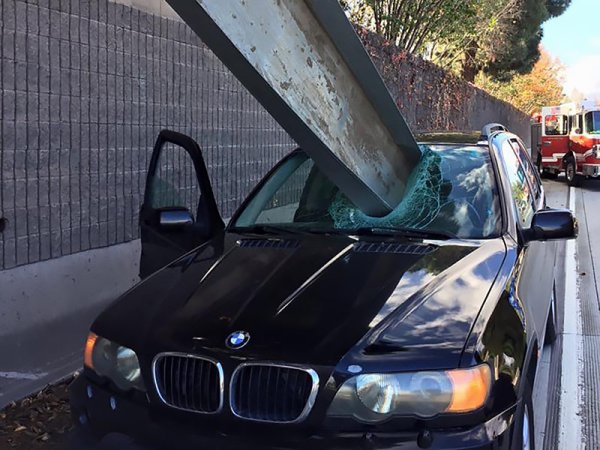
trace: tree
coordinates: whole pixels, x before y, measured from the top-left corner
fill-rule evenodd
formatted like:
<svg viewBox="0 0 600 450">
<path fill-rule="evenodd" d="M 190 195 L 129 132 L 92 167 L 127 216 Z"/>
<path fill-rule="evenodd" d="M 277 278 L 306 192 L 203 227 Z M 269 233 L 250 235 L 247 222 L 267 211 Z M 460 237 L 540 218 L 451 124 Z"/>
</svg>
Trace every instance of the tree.
<svg viewBox="0 0 600 450">
<path fill-rule="evenodd" d="M 424 56 L 444 68 L 460 74 L 464 79 L 473 82 L 477 74 L 482 70 L 496 80 L 506 81 L 517 75 L 529 72 L 540 56 L 538 49 L 542 36 L 542 25 L 548 18 L 562 14 L 572 0 L 341 0 L 350 18 L 361 25 L 372 29 L 407 52 Z"/>
<path fill-rule="evenodd" d="M 490 47 L 486 62 L 482 65 L 482 69 L 496 79 L 505 81 L 517 74 L 524 74 L 529 72 L 540 57 L 539 48 L 543 36 L 542 25 L 548 19 L 562 14 L 570 4 L 571 0 L 518 0 L 518 13 L 510 17 L 505 17 L 498 27 L 503 31 L 501 38 L 494 47 Z"/>
<path fill-rule="evenodd" d="M 559 60 L 552 56 L 540 46 L 539 51 L 541 56 L 529 74 L 514 76 L 509 82 L 499 82 L 494 80 L 488 75 L 481 73 L 477 80 L 477 85 L 495 96 L 511 104 L 530 115 L 540 110 L 542 106 L 557 105 L 565 101 L 563 90 L 562 79 L 564 68 Z"/>
<path fill-rule="evenodd" d="M 468 17 L 473 14 L 472 6 L 473 0 L 344 0 L 342 4 L 348 12 L 350 19 L 358 19 L 361 25 L 366 25 L 385 38 L 410 53 L 421 54 L 427 44 L 442 39 Z"/>
<path fill-rule="evenodd" d="M 493 50 L 501 43 L 505 41 L 507 30 L 502 25 L 508 22 L 515 21 L 519 15 L 519 0 L 471 0 L 471 14 L 464 17 L 460 24 L 456 27 L 442 39 L 429 45 L 429 53 L 424 55 L 445 69 L 461 74 L 463 78 L 469 81 L 474 81 L 475 77 L 490 58 Z"/>
<path fill-rule="evenodd" d="M 498 81 L 506 81 L 518 74 L 529 73 L 540 56 L 538 49 L 542 38 L 542 24 L 551 16 L 562 14 L 572 0 L 475 0 L 474 5 L 476 12 L 475 21 L 465 23 L 451 38 L 447 47 L 451 50 L 449 54 L 451 61 L 460 61 L 459 71 L 464 79 L 473 82 L 481 69 Z M 447 66 L 448 52 L 438 57 L 438 65 Z"/>
</svg>

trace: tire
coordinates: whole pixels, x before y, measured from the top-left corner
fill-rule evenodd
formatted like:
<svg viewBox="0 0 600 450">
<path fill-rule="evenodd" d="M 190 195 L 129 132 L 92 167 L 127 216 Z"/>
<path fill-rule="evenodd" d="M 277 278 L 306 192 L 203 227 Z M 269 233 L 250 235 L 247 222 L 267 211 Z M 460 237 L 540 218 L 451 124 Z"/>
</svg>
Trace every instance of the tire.
<svg viewBox="0 0 600 450">
<path fill-rule="evenodd" d="M 536 162 L 536 166 L 539 174 L 541 178 L 545 178 L 547 173 L 544 169 L 543 167 L 541 154 L 538 154 L 538 156 Z"/>
<path fill-rule="evenodd" d="M 540 154 L 537 159 L 536 164 L 537 169 L 540 176 L 540 178 L 551 179 L 555 179 L 558 177 L 558 173 L 552 170 L 546 169 L 543 166 L 541 154 Z"/>
<path fill-rule="evenodd" d="M 578 186 L 580 183 L 580 178 L 576 171 L 576 166 L 574 158 L 570 157 L 565 160 L 565 171 L 567 182 L 570 186 Z"/>
<path fill-rule="evenodd" d="M 512 450 L 535 450 L 534 410 L 532 399 L 532 389 L 530 381 L 527 379 L 523 379 L 524 387 L 521 402 L 517 410 L 517 416 L 513 432 L 513 437 L 511 446 Z"/>
<path fill-rule="evenodd" d="M 556 340 L 557 335 L 556 330 L 556 324 L 557 326 L 556 317 L 557 317 L 556 312 L 557 309 L 556 304 L 556 291 L 555 286 L 553 286 L 552 293 L 552 297 L 546 325 L 545 336 L 544 341 L 544 345 L 552 345 Z"/>
</svg>

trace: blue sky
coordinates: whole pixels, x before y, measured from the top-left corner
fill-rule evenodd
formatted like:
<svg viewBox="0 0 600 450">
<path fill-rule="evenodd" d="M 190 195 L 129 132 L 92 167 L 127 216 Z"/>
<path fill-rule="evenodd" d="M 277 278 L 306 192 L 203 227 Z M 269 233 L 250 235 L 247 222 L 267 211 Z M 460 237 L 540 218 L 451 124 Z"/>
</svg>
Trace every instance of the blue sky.
<svg viewBox="0 0 600 450">
<path fill-rule="evenodd" d="M 544 30 L 543 46 L 554 56 L 559 58 L 566 67 L 564 76 L 565 80 L 565 92 L 570 95 L 575 88 L 589 98 L 600 98 L 600 0 L 573 0 L 571 5 L 564 14 L 545 23 Z"/>
</svg>

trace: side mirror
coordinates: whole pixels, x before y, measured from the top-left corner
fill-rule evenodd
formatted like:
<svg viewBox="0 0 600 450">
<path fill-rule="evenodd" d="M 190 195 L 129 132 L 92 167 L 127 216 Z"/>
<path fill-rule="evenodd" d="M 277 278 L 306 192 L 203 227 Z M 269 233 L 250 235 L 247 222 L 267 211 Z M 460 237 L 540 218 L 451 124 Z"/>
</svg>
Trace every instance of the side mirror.
<svg viewBox="0 0 600 450">
<path fill-rule="evenodd" d="M 159 216 L 159 224 L 162 228 L 169 229 L 177 229 L 194 224 L 194 219 L 192 215 L 189 210 L 185 209 L 175 209 L 173 210 L 166 210 L 160 211 Z"/>
<path fill-rule="evenodd" d="M 526 233 L 527 241 L 543 241 L 554 240 L 573 239 L 577 237 L 578 233 L 578 222 L 571 211 L 567 209 L 545 209 L 537 212 L 533 218 L 531 228 Z"/>
</svg>

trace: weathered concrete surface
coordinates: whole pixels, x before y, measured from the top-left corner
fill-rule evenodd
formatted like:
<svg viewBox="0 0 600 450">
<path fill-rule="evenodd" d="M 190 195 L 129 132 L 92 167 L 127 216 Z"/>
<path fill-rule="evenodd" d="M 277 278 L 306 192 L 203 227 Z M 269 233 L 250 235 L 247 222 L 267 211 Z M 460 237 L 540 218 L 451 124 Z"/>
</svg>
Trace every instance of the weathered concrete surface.
<svg viewBox="0 0 600 450">
<path fill-rule="evenodd" d="M 125 6 L 135 8 L 139 10 L 148 12 L 152 14 L 175 20 L 181 20 L 177 14 L 168 4 L 165 0 L 109 0 L 109 1 L 125 5 Z"/>
<path fill-rule="evenodd" d="M 263 0 L 258 8 L 254 2 L 242 0 L 221 1 L 209 0 L 170 0 L 170 4 L 274 117 L 356 204 L 368 213 L 382 214 L 394 208 L 401 200 L 408 177 L 421 156 L 413 137 L 361 43 L 336 0 L 305 1 L 291 0 Z"/>
<path fill-rule="evenodd" d="M 8 403 L 62 378 L 81 366 L 83 344 L 92 320 L 109 303 L 137 282 L 140 250 L 139 241 L 132 242 L 102 249 L 93 250 L 0 272 L 0 410 Z"/>
</svg>

